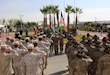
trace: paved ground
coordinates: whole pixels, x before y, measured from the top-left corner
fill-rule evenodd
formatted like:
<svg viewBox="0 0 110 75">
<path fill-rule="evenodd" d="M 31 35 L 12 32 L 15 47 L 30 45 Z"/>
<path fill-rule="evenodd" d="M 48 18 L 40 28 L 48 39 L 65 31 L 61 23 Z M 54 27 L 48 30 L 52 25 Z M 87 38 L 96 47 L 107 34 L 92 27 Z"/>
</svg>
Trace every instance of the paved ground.
<svg viewBox="0 0 110 75">
<path fill-rule="evenodd" d="M 56 56 L 55 57 L 52 53 L 51 55 L 48 59 L 48 66 L 46 70 L 45 71 L 45 75 L 68 75 L 68 70 L 67 72 L 68 69 L 67 67 L 68 65 L 67 61 L 68 62 L 67 58 L 65 54 L 60 54 Z"/>
</svg>

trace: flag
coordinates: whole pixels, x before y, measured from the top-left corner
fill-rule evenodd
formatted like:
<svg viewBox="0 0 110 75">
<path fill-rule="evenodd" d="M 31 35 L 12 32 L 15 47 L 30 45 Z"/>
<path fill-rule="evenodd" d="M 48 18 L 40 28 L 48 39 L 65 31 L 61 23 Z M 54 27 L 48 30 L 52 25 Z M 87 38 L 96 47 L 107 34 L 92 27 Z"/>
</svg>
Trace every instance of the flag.
<svg viewBox="0 0 110 75">
<path fill-rule="evenodd" d="M 39 30 L 37 25 L 35 29 L 36 33 L 39 33 Z"/>
<path fill-rule="evenodd" d="M 62 12 L 61 13 L 60 23 L 64 25 L 64 30 L 67 31 L 66 25 L 64 19 Z"/>
<path fill-rule="evenodd" d="M 52 16 L 51 22 L 50 22 L 52 34 L 55 34 L 55 30 L 53 22 L 53 18 Z"/>
</svg>

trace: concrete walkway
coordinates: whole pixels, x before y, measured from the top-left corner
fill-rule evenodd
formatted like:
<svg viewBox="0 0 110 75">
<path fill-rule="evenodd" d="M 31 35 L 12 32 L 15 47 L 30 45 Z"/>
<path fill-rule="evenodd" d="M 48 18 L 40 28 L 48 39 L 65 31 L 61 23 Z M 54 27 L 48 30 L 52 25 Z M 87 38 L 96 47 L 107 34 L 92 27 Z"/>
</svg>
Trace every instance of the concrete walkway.
<svg viewBox="0 0 110 75">
<path fill-rule="evenodd" d="M 68 62 L 67 58 L 65 54 L 60 54 L 56 56 L 55 57 L 52 53 L 48 59 L 48 65 L 46 70 L 45 71 L 45 75 L 68 75 L 68 70 L 67 65 L 68 67 Z"/>
</svg>

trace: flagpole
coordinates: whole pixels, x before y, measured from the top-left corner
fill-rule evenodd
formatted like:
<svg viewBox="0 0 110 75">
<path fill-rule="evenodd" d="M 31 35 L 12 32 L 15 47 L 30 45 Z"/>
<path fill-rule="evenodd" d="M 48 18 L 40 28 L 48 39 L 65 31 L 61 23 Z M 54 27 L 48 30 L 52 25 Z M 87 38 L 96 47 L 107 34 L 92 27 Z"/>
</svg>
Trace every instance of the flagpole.
<svg viewBox="0 0 110 75">
<path fill-rule="evenodd" d="M 74 21 L 73 22 L 75 28 L 75 13 L 74 15 Z M 75 8 L 75 0 L 74 1 L 74 10 Z"/>
<path fill-rule="evenodd" d="M 53 4 L 53 0 L 52 1 L 52 6 Z"/>
<path fill-rule="evenodd" d="M 65 0 L 64 1 L 64 22 L 65 20 Z"/>
</svg>

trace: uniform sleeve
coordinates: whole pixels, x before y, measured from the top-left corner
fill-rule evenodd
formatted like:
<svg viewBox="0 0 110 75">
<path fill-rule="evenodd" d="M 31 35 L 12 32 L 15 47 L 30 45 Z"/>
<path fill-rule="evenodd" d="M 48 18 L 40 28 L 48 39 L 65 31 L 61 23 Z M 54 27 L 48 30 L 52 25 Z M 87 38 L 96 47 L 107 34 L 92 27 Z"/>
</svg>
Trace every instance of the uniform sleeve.
<svg viewBox="0 0 110 75">
<path fill-rule="evenodd" d="M 10 50 L 9 56 L 11 57 L 9 58 L 15 58 L 13 57 L 18 56 L 18 54 L 15 50 Z"/>
<path fill-rule="evenodd" d="M 22 69 L 23 75 L 26 75 L 26 66 L 24 61 L 24 57 L 22 57 L 21 61 L 22 65 Z"/>
<path fill-rule="evenodd" d="M 102 73 L 102 68 L 103 64 L 102 63 L 102 59 L 99 59 L 97 66 L 96 75 L 101 75 Z"/>
<path fill-rule="evenodd" d="M 28 51 L 24 49 L 20 49 L 22 50 L 22 55 L 24 55 L 28 53 Z"/>
<path fill-rule="evenodd" d="M 47 55 L 44 51 L 40 51 L 36 53 L 36 57 L 42 58 L 46 56 Z"/>
</svg>

